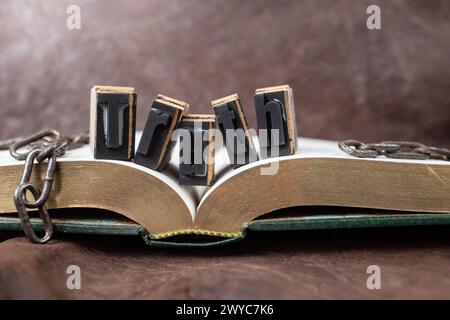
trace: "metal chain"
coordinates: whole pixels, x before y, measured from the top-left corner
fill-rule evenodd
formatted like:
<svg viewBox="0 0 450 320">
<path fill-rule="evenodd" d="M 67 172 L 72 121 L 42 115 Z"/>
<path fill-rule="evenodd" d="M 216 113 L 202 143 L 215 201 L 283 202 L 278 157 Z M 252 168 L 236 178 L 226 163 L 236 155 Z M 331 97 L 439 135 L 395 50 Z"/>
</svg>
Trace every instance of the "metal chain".
<svg viewBox="0 0 450 320">
<path fill-rule="evenodd" d="M 0 150 L 4 150 L 9 149 L 11 156 L 17 160 L 25 160 L 24 170 L 19 184 L 14 193 L 14 202 L 25 234 L 30 241 L 42 244 L 48 242 L 51 238 L 54 230 L 52 222 L 46 207 L 46 203 L 51 193 L 55 171 L 57 166 L 57 157 L 63 156 L 67 149 L 74 149 L 80 147 L 84 144 L 89 143 L 89 135 L 86 133 L 73 137 L 65 137 L 57 131 L 53 130 L 45 130 L 26 138 L 18 138 L 0 141 Z M 38 185 L 30 181 L 34 164 L 42 162 L 47 159 L 48 161 L 42 192 Z M 45 235 L 42 237 L 37 236 L 32 227 L 27 209 L 37 209 L 44 226 Z M 30 201 L 25 194 L 30 191 L 34 198 L 34 201 Z"/>
<path fill-rule="evenodd" d="M 372 143 L 366 144 L 356 140 L 347 140 L 345 141 L 341 141 L 338 145 L 341 150 L 352 156 L 362 158 L 375 158 L 380 156 L 384 156 L 389 158 L 421 160 L 434 159 L 450 161 L 450 149 L 430 147 L 420 143 L 403 141 L 386 141 L 379 143 Z"/>
</svg>

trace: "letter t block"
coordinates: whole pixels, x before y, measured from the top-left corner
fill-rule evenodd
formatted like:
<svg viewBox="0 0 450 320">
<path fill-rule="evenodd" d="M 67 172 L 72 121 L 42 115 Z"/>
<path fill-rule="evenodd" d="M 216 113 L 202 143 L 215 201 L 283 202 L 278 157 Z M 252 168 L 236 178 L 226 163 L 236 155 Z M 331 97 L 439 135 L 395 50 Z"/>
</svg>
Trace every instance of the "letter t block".
<svg viewBox="0 0 450 320">
<path fill-rule="evenodd" d="M 92 151 L 95 159 L 103 159 L 131 161 L 134 156 L 135 137 L 136 125 L 136 103 L 137 97 L 134 88 L 124 87 L 94 86 L 91 91 L 91 113 L 90 142 Z"/>
</svg>

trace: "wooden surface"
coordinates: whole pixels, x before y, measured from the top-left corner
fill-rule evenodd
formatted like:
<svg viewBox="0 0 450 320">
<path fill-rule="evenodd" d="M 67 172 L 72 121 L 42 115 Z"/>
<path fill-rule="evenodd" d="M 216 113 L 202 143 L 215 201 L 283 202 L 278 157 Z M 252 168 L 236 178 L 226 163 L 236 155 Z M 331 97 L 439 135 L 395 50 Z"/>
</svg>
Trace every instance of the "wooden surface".
<svg viewBox="0 0 450 320">
<path fill-rule="evenodd" d="M 336 299 L 359 299 L 439 298 L 450 299 L 450 227 L 416 227 L 418 228 L 368 230 L 274 233 L 251 233 L 246 241 L 222 248 L 165 250 L 146 247 L 139 238 L 117 238 L 80 236 L 60 237 L 45 246 L 32 245 L 26 239 L 7 233 L 0 234 L 0 277 L 0 298 L 66 298 L 182 299 Z M 66 268 L 70 265 L 78 265 L 81 269 L 82 289 L 73 291 L 66 289 Z M 378 265 L 381 269 L 381 290 L 368 290 L 366 286 L 367 277 L 366 270 L 369 265 Z"/>
</svg>

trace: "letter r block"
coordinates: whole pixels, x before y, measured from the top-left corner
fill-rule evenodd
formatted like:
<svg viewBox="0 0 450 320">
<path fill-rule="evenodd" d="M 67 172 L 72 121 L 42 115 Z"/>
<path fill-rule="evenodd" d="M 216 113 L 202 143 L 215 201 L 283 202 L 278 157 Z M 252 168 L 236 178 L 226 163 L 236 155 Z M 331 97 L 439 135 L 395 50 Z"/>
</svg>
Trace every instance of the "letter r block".
<svg viewBox="0 0 450 320">
<path fill-rule="evenodd" d="M 139 164 L 153 170 L 160 171 L 164 170 L 170 158 L 171 150 L 174 144 L 171 140 L 172 134 L 179 123 L 183 114 L 187 112 L 189 106 L 187 103 L 158 94 L 157 100 L 153 102 L 135 157 L 135 163 Z"/>
</svg>

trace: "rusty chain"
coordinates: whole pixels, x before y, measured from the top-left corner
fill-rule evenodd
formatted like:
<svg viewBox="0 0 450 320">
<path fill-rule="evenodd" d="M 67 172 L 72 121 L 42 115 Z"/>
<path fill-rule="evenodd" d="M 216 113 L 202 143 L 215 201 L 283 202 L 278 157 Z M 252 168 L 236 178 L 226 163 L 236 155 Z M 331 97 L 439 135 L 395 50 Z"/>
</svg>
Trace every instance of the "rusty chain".
<svg viewBox="0 0 450 320">
<path fill-rule="evenodd" d="M 355 140 L 346 140 L 338 143 L 339 148 L 344 152 L 352 156 L 360 158 L 375 158 L 381 156 L 398 159 L 422 160 L 433 159 L 450 161 L 450 150 L 443 148 L 430 147 L 420 143 L 403 141 L 386 141 L 379 143 L 368 143 L 368 144 Z"/>
<path fill-rule="evenodd" d="M 55 171 L 57 164 L 57 157 L 63 156 L 68 149 L 74 149 L 80 147 L 85 144 L 89 143 L 89 135 L 86 133 L 73 137 L 65 137 L 57 131 L 53 130 L 45 130 L 26 138 L 17 138 L 0 141 L 0 150 L 5 150 L 9 149 L 11 156 L 17 160 L 25 160 L 24 170 L 19 184 L 14 193 L 14 201 L 24 233 L 31 242 L 40 244 L 48 242 L 51 238 L 53 233 L 53 225 L 46 206 L 46 203 L 51 193 Z M 46 158 L 48 162 L 42 190 L 36 183 L 30 181 L 34 164 L 43 162 Z M 37 209 L 44 226 L 45 235 L 42 237 L 37 236 L 32 227 L 27 209 Z M 30 201 L 27 197 L 27 190 L 33 195 L 34 201 Z"/>
</svg>

